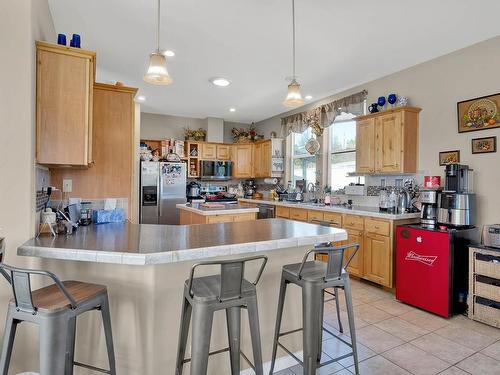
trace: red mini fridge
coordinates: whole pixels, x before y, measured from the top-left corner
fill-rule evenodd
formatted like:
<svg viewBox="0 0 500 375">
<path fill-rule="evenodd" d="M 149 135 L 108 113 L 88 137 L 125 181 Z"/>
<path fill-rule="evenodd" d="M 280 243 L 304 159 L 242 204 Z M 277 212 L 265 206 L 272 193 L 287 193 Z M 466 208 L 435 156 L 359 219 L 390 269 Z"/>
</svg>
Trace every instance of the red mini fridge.
<svg viewBox="0 0 500 375">
<path fill-rule="evenodd" d="M 396 298 L 405 303 L 445 317 L 465 311 L 468 285 L 468 245 L 474 237 L 476 232 L 475 228 L 461 229 L 450 229 L 442 230 L 434 228 L 427 228 L 417 225 L 404 225 L 397 227 L 396 248 Z"/>
</svg>

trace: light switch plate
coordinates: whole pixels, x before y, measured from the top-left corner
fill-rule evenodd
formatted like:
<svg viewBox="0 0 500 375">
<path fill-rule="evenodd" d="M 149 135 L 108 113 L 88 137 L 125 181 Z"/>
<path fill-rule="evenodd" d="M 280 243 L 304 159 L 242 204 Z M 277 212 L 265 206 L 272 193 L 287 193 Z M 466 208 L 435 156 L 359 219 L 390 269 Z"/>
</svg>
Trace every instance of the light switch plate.
<svg viewBox="0 0 500 375">
<path fill-rule="evenodd" d="M 63 193 L 68 193 L 72 192 L 72 180 L 70 179 L 63 179 Z"/>
</svg>

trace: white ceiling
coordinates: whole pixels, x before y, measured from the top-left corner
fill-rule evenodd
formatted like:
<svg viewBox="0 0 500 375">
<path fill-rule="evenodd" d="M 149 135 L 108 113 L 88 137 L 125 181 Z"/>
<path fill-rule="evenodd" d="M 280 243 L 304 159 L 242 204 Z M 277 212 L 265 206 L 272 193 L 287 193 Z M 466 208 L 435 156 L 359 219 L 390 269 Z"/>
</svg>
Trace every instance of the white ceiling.
<svg viewBox="0 0 500 375">
<path fill-rule="evenodd" d="M 98 79 L 102 81 L 122 81 L 128 85 L 138 87 L 147 100 L 142 111 L 203 118 L 210 116 L 243 122 L 259 121 L 286 111 L 282 104 L 286 91 L 286 77 L 291 75 L 291 0 L 162 0 L 162 48 L 174 50 L 177 56 L 169 59 L 168 68 L 175 83 L 165 87 L 151 86 L 142 81 L 149 54 L 155 47 L 155 18 L 156 0 L 49 0 L 56 31 L 65 34 L 79 33 L 82 37 L 82 47 L 97 51 Z M 318 99 L 492 37 L 500 35 L 500 0 L 377 0 L 296 0 L 297 38 L 297 71 L 304 95 L 309 94 Z M 211 85 L 208 78 L 222 75 L 233 82 L 228 88 L 218 88 Z M 236 107 L 236 112 L 230 114 L 229 107 Z"/>
</svg>

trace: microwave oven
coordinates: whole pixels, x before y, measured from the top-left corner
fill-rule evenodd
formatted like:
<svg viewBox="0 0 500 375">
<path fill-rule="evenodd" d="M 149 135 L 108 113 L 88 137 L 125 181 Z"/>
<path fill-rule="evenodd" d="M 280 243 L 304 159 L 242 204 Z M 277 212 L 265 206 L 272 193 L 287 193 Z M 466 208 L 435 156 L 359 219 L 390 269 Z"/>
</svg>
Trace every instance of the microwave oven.
<svg viewBox="0 0 500 375">
<path fill-rule="evenodd" d="M 200 163 L 200 178 L 203 180 L 230 180 L 232 175 L 232 161 L 207 160 L 202 160 Z"/>
</svg>

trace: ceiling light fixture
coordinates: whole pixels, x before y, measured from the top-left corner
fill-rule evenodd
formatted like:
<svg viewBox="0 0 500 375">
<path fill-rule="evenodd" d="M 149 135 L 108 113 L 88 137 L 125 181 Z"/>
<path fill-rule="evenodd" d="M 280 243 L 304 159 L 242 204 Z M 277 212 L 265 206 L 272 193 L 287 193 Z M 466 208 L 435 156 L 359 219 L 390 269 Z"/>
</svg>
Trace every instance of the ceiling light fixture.
<svg viewBox="0 0 500 375">
<path fill-rule="evenodd" d="M 234 108 L 230 108 L 229 110 L 230 112 L 234 112 L 237 110 Z"/>
<path fill-rule="evenodd" d="M 313 98 L 312 95 L 306 95 L 305 98 L 307 100 L 311 100 Z"/>
<path fill-rule="evenodd" d="M 145 96 L 141 95 L 140 95 L 136 97 L 136 102 L 141 102 L 141 103 L 146 101 L 146 100 Z"/>
<path fill-rule="evenodd" d="M 175 56 L 175 52 L 171 50 L 166 50 L 162 53 L 167 57 L 173 57 Z"/>
<path fill-rule="evenodd" d="M 220 77 L 215 77 L 210 79 L 210 82 L 214 85 L 221 87 L 225 87 L 229 85 L 230 85 L 231 82 L 228 79 Z"/>
<path fill-rule="evenodd" d="M 155 51 L 150 54 L 149 66 L 143 80 L 151 84 L 160 85 L 168 85 L 172 83 L 172 79 L 169 74 L 167 69 L 167 65 L 166 58 L 160 51 L 160 0 L 158 0 L 157 13 L 157 47 Z"/>
<path fill-rule="evenodd" d="M 304 104 L 304 100 L 301 95 L 300 90 L 300 85 L 296 79 L 296 73 L 295 68 L 296 64 L 295 62 L 296 58 L 295 25 L 295 0 L 292 0 L 292 31 L 293 53 L 293 59 L 292 57 L 293 65 L 293 72 L 292 79 L 288 87 L 288 92 L 285 100 L 283 103 L 284 106 L 289 107 L 296 107 Z"/>
</svg>

